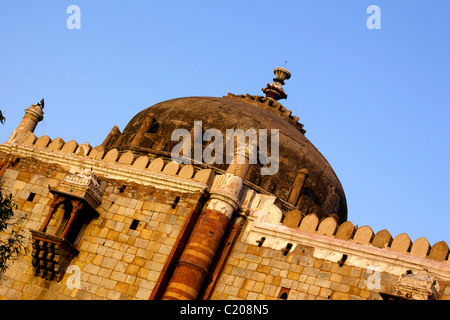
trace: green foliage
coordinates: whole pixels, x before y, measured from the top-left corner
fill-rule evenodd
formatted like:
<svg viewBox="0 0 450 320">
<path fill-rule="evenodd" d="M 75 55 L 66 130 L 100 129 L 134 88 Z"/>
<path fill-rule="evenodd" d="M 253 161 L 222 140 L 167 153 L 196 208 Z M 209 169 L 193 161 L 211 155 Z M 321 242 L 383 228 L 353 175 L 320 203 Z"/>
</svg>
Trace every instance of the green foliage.
<svg viewBox="0 0 450 320">
<path fill-rule="evenodd" d="M 15 222 L 11 220 L 14 214 L 13 209 L 17 206 L 13 203 L 11 194 L 7 194 L 2 187 L 2 181 L 0 181 L 0 282 L 1 282 L 8 267 L 8 262 L 18 257 L 23 247 L 27 252 L 27 248 L 24 248 L 24 236 L 14 229 Z M 4 123 L 5 119 L 0 109 L 0 123 Z M 12 228 L 9 235 L 6 234 L 8 228 Z"/>
<path fill-rule="evenodd" d="M 1 186 L 2 182 L 0 181 L 0 254 L 0 281 L 3 280 L 3 277 L 8 267 L 8 262 L 18 257 L 24 246 L 24 236 L 12 227 L 17 223 L 12 220 L 14 214 L 13 209 L 15 205 L 12 201 L 12 197 L 10 194 L 6 194 Z M 4 234 L 7 229 L 12 229 L 8 237 Z M 28 250 L 24 248 L 26 252 Z"/>
</svg>

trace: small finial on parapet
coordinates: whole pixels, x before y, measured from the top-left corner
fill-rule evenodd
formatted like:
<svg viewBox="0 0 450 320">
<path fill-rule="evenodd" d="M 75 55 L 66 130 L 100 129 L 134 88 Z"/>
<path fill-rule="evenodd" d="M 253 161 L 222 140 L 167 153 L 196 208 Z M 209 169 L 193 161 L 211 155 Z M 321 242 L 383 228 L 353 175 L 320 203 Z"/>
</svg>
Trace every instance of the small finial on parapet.
<svg viewBox="0 0 450 320">
<path fill-rule="evenodd" d="M 289 71 L 285 68 L 281 67 L 278 67 L 274 69 L 274 73 L 276 76 L 273 80 L 274 82 L 270 84 L 267 84 L 267 87 L 263 88 L 262 90 L 266 95 L 267 98 L 275 100 L 286 99 L 287 95 L 284 91 L 282 85 L 285 85 L 284 80 L 290 79 L 291 75 Z"/>
</svg>

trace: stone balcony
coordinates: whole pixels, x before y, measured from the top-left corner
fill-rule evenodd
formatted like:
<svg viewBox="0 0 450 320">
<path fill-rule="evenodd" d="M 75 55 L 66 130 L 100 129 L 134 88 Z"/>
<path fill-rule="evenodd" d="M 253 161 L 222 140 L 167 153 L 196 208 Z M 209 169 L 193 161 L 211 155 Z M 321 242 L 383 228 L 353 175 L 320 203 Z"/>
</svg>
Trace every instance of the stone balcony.
<svg viewBox="0 0 450 320">
<path fill-rule="evenodd" d="M 66 270 L 73 258 L 77 256 L 79 252 L 67 239 L 61 237 L 48 234 L 41 231 L 31 230 L 32 236 L 32 264 L 35 272 L 35 276 L 39 276 L 47 280 L 56 280 L 58 283 L 64 275 Z"/>
</svg>

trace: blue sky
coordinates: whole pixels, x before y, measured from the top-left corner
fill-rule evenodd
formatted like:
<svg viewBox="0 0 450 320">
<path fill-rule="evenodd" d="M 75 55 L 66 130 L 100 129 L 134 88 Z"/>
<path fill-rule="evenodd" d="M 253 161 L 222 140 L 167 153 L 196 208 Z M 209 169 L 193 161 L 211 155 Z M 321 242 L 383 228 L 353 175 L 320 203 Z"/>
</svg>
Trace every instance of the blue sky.
<svg viewBox="0 0 450 320">
<path fill-rule="evenodd" d="M 321 0 L 299 1 L 76 1 L 17 1 L 0 2 L 0 108 L 8 120 L 0 129 L 0 141 L 4 143 L 22 118 L 25 108 L 45 97 L 45 118 L 36 129 L 35 134 L 100 145 L 114 124 L 123 130 L 128 121 L 139 111 L 161 101 L 184 96 L 222 96 L 228 93 L 263 95 L 260 89 L 273 80 L 273 68 L 285 65 L 293 74 L 284 87 L 289 99 L 281 101 L 305 126 L 307 137 L 325 156 L 339 177 L 346 193 L 350 221 L 359 226 L 368 225 L 376 232 L 387 228 L 393 237 L 405 231 L 413 241 L 420 237 L 426 237 L 431 245 L 444 239 L 449 244 L 450 152 L 449 144 L 450 130 L 450 60 L 450 1 Z M 381 8 L 381 30 L 370 30 L 366 27 L 367 7 L 376 4 Z M 68 30 L 66 8 L 73 3 L 81 8 L 81 30 Z"/>
</svg>

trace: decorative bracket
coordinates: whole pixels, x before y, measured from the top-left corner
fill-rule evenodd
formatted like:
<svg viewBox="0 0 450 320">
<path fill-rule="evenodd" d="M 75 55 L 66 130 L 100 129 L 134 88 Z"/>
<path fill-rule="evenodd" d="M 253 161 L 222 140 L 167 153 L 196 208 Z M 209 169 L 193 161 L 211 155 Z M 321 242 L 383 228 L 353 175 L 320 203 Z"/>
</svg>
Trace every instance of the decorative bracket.
<svg viewBox="0 0 450 320">
<path fill-rule="evenodd" d="M 32 236 L 32 262 L 35 272 L 35 276 L 40 276 L 47 280 L 52 280 L 56 279 L 57 282 L 61 281 L 65 273 L 67 268 L 74 257 L 78 255 L 79 251 L 67 240 L 65 238 L 51 235 L 35 230 L 31 230 Z"/>
</svg>

